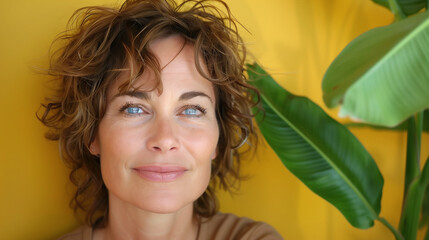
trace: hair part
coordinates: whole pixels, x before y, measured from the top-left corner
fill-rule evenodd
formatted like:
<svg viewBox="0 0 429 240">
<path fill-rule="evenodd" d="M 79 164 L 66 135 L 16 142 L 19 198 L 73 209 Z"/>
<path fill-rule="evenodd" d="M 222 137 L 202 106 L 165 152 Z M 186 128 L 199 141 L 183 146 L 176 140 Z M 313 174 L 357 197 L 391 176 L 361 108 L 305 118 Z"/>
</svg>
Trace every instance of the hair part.
<svg viewBox="0 0 429 240">
<path fill-rule="evenodd" d="M 214 215 L 218 209 L 215 189 L 233 190 L 240 179 L 240 155 L 237 150 L 244 142 L 253 141 L 253 146 L 257 145 L 250 107 L 256 104 L 251 97 L 250 91 L 254 91 L 259 98 L 259 92 L 247 83 L 245 72 L 246 49 L 238 32 L 238 27 L 227 5 L 221 0 L 210 1 L 222 6 L 226 12 L 205 0 L 188 0 L 178 4 L 171 0 L 128 0 L 118 9 L 103 7 L 87 7 L 76 10 L 69 22 L 69 29 L 55 41 L 65 41 L 65 45 L 52 55 L 49 74 L 59 80 L 59 86 L 54 96 L 47 99 L 43 113 L 38 119 L 51 130 L 45 135 L 49 139 L 59 141 L 62 158 L 70 169 L 70 180 L 76 187 L 76 191 L 71 201 L 71 206 L 76 210 L 80 209 L 86 212 L 86 220 L 88 224 L 94 226 L 96 219 L 101 215 L 105 217 L 101 225 L 105 224 L 108 216 L 108 191 L 102 180 L 99 157 L 91 154 L 89 148 L 94 138 L 99 123 L 105 113 L 107 101 L 107 90 L 122 72 L 130 71 L 129 81 L 120 86 L 119 92 L 133 89 L 136 79 L 147 69 L 153 71 L 158 82 L 157 87 L 161 87 L 161 70 L 157 59 L 149 48 L 149 43 L 153 40 L 175 34 L 182 36 L 186 42 L 193 44 L 195 51 L 195 64 L 199 73 L 205 78 L 213 83 L 216 96 L 216 116 L 219 126 L 218 155 L 212 162 L 212 176 L 210 184 L 206 191 L 194 204 L 194 211 L 198 216 L 209 217 Z"/>
</svg>

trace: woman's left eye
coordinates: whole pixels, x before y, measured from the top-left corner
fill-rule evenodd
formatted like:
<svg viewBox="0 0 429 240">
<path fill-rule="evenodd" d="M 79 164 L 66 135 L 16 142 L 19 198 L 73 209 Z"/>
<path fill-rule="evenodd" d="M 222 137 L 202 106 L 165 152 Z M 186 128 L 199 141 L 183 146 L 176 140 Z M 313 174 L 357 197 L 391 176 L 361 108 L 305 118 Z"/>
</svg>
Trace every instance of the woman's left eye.
<svg viewBox="0 0 429 240">
<path fill-rule="evenodd" d="M 183 114 L 186 115 L 199 115 L 200 111 L 199 113 L 199 110 L 195 109 L 187 109 L 183 111 Z"/>
<path fill-rule="evenodd" d="M 187 117 L 199 117 L 203 116 L 206 112 L 206 109 L 198 105 L 194 105 L 190 106 L 185 106 L 185 108 L 180 114 Z"/>
</svg>

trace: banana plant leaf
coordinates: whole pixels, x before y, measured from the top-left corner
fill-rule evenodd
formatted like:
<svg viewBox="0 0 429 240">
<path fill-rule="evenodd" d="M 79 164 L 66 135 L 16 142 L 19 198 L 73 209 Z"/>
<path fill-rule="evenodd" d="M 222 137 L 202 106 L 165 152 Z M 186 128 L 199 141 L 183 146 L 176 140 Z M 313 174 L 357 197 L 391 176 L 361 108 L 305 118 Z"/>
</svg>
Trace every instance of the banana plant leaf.
<svg viewBox="0 0 429 240">
<path fill-rule="evenodd" d="M 329 107 L 334 107 L 342 103 L 340 114 L 359 119 L 372 124 L 391 127 L 395 126 L 417 112 L 429 108 L 429 46 L 428 42 L 429 36 L 429 12 L 424 12 L 387 26 L 374 29 L 367 32 L 354 39 L 337 57 L 329 67 L 323 79 L 322 86 L 325 104 Z"/>
<path fill-rule="evenodd" d="M 422 206 L 421 216 L 421 220 L 419 228 L 429 224 L 429 184 L 426 188 L 425 194 Z M 429 229 L 428 230 L 429 232 Z"/>
<path fill-rule="evenodd" d="M 405 121 L 400 124 L 394 127 L 389 128 L 389 127 L 378 126 L 364 123 L 359 123 L 353 122 L 343 124 L 349 128 L 358 127 L 366 127 L 383 130 L 405 131 L 409 130 L 408 129 L 408 121 Z M 429 110 L 425 110 L 424 112 L 423 123 L 423 131 L 429 133 Z"/>
<path fill-rule="evenodd" d="M 408 193 L 405 200 L 404 211 L 400 220 L 399 229 L 403 235 L 404 239 L 416 239 L 417 235 L 417 231 L 419 224 L 420 210 L 421 210 L 426 190 L 429 183 L 429 156 L 426 161 L 425 165 L 421 173 L 411 184 L 409 188 Z"/>
<path fill-rule="evenodd" d="M 314 192 L 335 206 L 353 226 L 364 229 L 372 226 L 380 211 L 380 203 L 383 185 L 383 178 L 375 162 L 367 151 L 348 129 L 330 117 L 317 105 L 307 98 L 293 95 L 280 86 L 257 64 L 248 65 L 248 72 L 250 83 L 260 91 L 263 111 L 254 110 L 257 123 L 265 139 L 286 167 Z"/>
<path fill-rule="evenodd" d="M 426 7 L 426 0 L 396 0 L 398 4 L 402 10 L 405 15 L 408 16 L 413 14 L 416 13 L 422 9 Z M 374 0 L 372 1 L 389 9 L 390 9 L 389 0 Z"/>
</svg>

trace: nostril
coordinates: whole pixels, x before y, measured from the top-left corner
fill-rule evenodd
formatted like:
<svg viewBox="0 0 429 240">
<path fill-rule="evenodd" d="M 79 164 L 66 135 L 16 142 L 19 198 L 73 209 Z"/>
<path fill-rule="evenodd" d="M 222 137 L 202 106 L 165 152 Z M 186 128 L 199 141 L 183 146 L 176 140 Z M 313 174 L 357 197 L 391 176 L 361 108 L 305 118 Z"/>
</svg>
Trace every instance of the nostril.
<svg viewBox="0 0 429 240">
<path fill-rule="evenodd" d="M 157 146 L 153 146 L 153 149 L 156 151 L 161 151 L 161 148 Z"/>
</svg>

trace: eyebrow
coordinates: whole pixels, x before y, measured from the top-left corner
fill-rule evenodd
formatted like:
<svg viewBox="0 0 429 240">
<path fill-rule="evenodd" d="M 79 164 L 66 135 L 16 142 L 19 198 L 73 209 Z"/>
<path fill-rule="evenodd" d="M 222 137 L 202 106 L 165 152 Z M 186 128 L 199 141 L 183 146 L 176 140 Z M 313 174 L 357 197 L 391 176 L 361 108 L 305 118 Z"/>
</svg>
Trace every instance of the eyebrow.
<svg viewBox="0 0 429 240">
<path fill-rule="evenodd" d="M 151 97 L 148 92 L 138 91 L 126 91 L 128 92 L 119 93 L 115 95 L 114 95 L 113 99 L 118 98 L 116 97 L 127 96 L 138 98 L 144 100 L 150 100 L 151 98 Z"/>
<path fill-rule="evenodd" d="M 123 96 L 128 96 L 138 98 L 144 100 L 150 100 L 151 98 L 150 94 L 148 92 L 138 91 L 126 91 L 128 92 L 119 93 L 115 95 L 114 95 L 113 99 Z M 191 91 L 183 93 L 179 98 L 179 101 L 183 101 L 191 99 L 195 97 L 206 97 L 212 102 L 213 102 L 212 98 L 203 92 L 197 91 Z"/>
<path fill-rule="evenodd" d="M 195 97 L 200 97 L 198 96 L 206 97 L 212 102 L 214 101 L 206 94 L 202 92 L 198 91 L 189 91 L 184 93 L 179 97 L 179 101 L 182 101 L 191 99 Z"/>
</svg>

